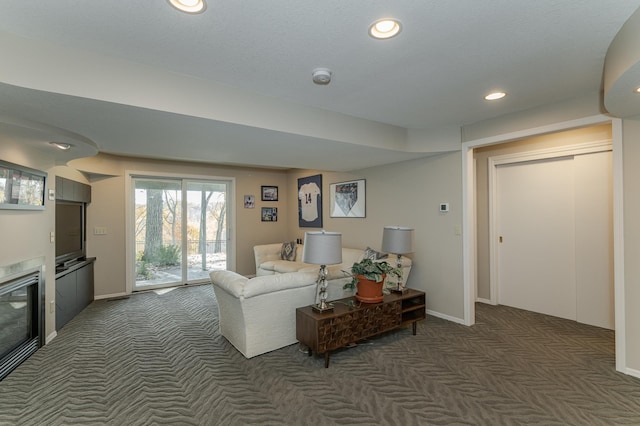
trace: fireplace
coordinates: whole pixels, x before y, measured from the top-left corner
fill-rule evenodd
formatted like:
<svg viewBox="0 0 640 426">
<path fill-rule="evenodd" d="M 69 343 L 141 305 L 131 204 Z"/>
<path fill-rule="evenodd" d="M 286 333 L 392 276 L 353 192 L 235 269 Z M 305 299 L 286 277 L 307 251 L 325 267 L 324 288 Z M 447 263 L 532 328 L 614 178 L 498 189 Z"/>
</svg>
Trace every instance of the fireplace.
<svg viewBox="0 0 640 426">
<path fill-rule="evenodd" d="M 43 258 L 21 262 L 5 267 L 0 267 L 0 381 L 4 378 L 15 368 L 41 347 L 44 341 L 44 313 Z"/>
</svg>

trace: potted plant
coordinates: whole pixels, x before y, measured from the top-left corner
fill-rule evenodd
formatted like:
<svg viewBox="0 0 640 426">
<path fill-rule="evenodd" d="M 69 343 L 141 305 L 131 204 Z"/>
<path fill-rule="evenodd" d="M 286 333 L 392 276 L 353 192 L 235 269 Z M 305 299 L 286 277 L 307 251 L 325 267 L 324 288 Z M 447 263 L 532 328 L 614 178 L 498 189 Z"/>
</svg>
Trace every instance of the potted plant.
<svg viewBox="0 0 640 426">
<path fill-rule="evenodd" d="M 354 291 L 357 287 L 356 299 L 362 302 L 369 303 L 377 303 L 383 301 L 383 295 L 382 291 L 385 278 L 387 274 L 391 274 L 399 276 L 399 268 L 392 267 L 387 261 L 375 262 L 370 259 L 366 258 L 358 262 L 354 263 L 351 268 L 351 272 L 352 280 L 343 286 L 344 289 Z"/>
</svg>

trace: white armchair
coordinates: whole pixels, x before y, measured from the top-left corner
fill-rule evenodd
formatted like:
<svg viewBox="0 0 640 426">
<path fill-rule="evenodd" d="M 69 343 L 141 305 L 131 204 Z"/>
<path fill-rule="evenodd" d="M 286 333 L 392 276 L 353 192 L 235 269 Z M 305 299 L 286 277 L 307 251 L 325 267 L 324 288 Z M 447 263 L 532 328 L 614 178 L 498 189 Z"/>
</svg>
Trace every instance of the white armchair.
<svg viewBox="0 0 640 426">
<path fill-rule="evenodd" d="M 296 343 L 296 325 L 295 312 L 296 308 L 313 304 L 315 300 L 317 274 L 312 272 L 299 272 L 259 277 L 249 279 L 231 271 L 211 271 L 210 276 L 219 308 L 219 325 L 221 334 L 246 357 L 250 358 L 282 347 Z"/>
</svg>

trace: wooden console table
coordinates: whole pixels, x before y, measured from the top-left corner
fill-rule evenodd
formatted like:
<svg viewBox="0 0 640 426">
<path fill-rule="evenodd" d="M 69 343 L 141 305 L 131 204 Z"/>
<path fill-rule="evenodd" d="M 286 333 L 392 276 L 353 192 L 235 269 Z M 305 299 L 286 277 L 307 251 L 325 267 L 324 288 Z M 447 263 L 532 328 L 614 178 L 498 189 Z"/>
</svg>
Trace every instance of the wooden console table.
<svg viewBox="0 0 640 426">
<path fill-rule="evenodd" d="M 296 309 L 296 336 L 298 341 L 309 348 L 308 353 L 310 357 L 314 352 L 325 355 L 325 369 L 329 366 L 330 351 L 334 350 L 357 341 L 383 333 L 411 323 L 413 328 L 413 335 L 416 335 L 416 322 L 426 318 L 425 292 L 409 289 L 405 294 L 394 293 L 384 296 L 384 300 L 380 303 L 370 304 L 361 303 L 353 297 L 342 299 L 332 302 L 335 310 L 322 313 L 316 312 L 309 306 Z M 353 308 L 347 305 L 353 301 Z"/>
</svg>

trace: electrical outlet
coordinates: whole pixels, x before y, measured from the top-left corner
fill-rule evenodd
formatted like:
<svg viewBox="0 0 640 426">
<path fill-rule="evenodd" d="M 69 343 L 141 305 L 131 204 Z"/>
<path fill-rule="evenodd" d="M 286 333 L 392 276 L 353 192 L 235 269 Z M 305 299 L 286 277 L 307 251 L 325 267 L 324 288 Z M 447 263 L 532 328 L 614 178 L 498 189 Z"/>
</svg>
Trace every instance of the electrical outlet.
<svg viewBox="0 0 640 426">
<path fill-rule="evenodd" d="M 50 243 L 55 243 L 55 233 L 56 232 L 52 231 L 50 233 Z"/>
</svg>

